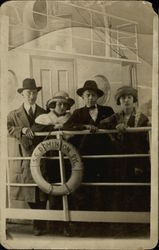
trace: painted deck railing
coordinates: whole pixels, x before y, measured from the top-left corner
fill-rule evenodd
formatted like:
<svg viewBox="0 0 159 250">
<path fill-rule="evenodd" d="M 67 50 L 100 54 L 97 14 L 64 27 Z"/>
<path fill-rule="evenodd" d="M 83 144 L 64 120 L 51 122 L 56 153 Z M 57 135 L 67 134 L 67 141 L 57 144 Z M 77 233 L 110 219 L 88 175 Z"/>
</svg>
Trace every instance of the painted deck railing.
<svg viewBox="0 0 159 250">
<path fill-rule="evenodd" d="M 63 197 L 63 210 L 41 210 L 23 209 L 11 208 L 10 205 L 5 210 L 5 214 L 6 218 L 23 219 L 35 219 L 48 220 L 71 221 L 79 221 L 102 222 L 110 222 L 133 223 L 150 223 L 150 212 L 146 212 L 112 211 L 70 211 L 68 207 L 68 200 L 66 194 Z M 84 182 L 80 185 L 101 186 L 149 186 L 150 188 L 150 183 L 146 182 L 100 182 L 96 183 L 92 182 Z M 83 131 L 65 131 L 43 132 L 39 132 L 35 133 L 35 136 L 49 136 L 55 135 L 57 139 L 63 138 L 64 135 L 83 135 L 91 133 L 87 130 Z M 111 158 L 134 157 L 150 157 L 150 153 L 145 154 L 133 154 L 99 155 L 82 155 L 83 158 Z M 42 158 L 59 159 L 60 165 L 61 180 L 61 184 L 65 182 L 64 168 L 63 163 L 63 157 L 68 158 L 63 155 L 61 151 L 59 151 L 59 156 L 51 157 L 44 157 Z M 130 128 L 126 129 L 126 133 L 136 133 L 147 132 L 149 136 L 149 141 L 151 145 L 151 127 L 143 127 L 141 128 Z M 10 188 L 15 186 L 20 187 L 24 186 L 31 187 L 38 185 L 34 183 L 29 184 L 17 183 L 12 183 L 8 181 L 6 184 L 9 194 L 10 192 Z M 8 161 L 19 160 L 30 160 L 32 157 L 8 157 Z M 100 129 L 96 133 L 100 134 L 109 133 L 117 133 L 117 130 L 107 130 Z M 7 177 L 9 174 L 9 169 L 7 166 Z M 8 204 L 10 204 L 10 198 L 12 197 L 8 197 Z"/>
</svg>

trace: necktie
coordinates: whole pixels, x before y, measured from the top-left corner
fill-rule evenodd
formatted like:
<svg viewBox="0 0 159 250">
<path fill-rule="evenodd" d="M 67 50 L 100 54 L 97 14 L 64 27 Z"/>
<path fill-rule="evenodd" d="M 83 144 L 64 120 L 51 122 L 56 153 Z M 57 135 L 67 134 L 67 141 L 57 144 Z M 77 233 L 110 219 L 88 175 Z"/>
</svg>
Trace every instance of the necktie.
<svg viewBox="0 0 159 250">
<path fill-rule="evenodd" d="M 32 107 L 31 106 L 28 112 L 30 117 L 32 118 L 34 115 Z"/>
<path fill-rule="evenodd" d="M 96 109 L 96 106 L 90 106 L 92 107 L 87 107 L 88 110 L 91 110 Z"/>
</svg>

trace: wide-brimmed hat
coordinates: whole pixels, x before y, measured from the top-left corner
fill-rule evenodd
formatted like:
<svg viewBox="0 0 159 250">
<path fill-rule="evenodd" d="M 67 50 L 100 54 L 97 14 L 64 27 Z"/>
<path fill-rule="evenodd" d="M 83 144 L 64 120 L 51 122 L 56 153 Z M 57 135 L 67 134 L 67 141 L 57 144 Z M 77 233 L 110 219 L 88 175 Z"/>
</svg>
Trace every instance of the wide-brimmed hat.
<svg viewBox="0 0 159 250">
<path fill-rule="evenodd" d="M 77 89 L 77 92 L 76 93 L 80 96 L 82 96 L 83 92 L 87 90 L 91 90 L 97 93 L 98 96 L 100 97 L 105 94 L 104 93 L 101 89 L 99 89 L 95 81 L 93 80 L 88 80 L 83 84 L 85 85 L 81 88 Z"/>
<path fill-rule="evenodd" d="M 116 94 L 115 93 L 115 98 L 117 105 L 120 105 L 120 97 L 124 95 L 132 95 L 134 99 L 134 102 L 137 102 L 137 90 L 130 86 L 124 86 L 119 88 L 118 87 Z"/>
<path fill-rule="evenodd" d="M 67 93 L 64 91 L 60 91 L 56 93 L 55 93 L 53 97 L 47 101 L 47 106 L 48 108 L 55 107 L 55 105 L 57 101 L 61 101 L 68 104 L 69 108 L 71 108 L 71 106 L 76 102 L 71 98 L 69 97 L 68 93 Z"/>
<path fill-rule="evenodd" d="M 31 78 L 27 78 L 23 80 L 23 87 L 18 89 L 17 90 L 18 93 L 20 93 L 24 90 L 26 89 L 33 90 L 37 89 L 37 91 L 39 91 L 43 88 L 41 87 L 37 87 L 36 84 L 35 79 Z"/>
</svg>

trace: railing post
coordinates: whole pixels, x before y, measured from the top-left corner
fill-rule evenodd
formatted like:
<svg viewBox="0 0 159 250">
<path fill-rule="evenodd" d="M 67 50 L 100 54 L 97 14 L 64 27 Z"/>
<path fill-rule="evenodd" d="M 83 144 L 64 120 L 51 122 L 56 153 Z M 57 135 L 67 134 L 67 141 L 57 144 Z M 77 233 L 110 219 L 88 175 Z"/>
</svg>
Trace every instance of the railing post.
<svg viewBox="0 0 159 250">
<path fill-rule="evenodd" d="M 8 76 L 8 45 L 9 25 L 9 17 L 7 16 L 3 16 L 3 14 L 0 18 L 0 52 L 1 56 L 0 63 L 0 69 L 1 73 L 0 78 L 1 83 L 0 90 L 0 103 L 2 108 L 1 109 L 1 129 L 0 133 L 1 141 L 1 163 L 0 174 L 2 178 L 1 179 L 1 230 L 1 244 L 5 243 L 6 237 L 6 185 L 6 170 L 8 162 L 7 157 L 7 130 L 6 126 L 7 122 L 7 114 L 6 112 L 8 104 L 7 96 Z"/>
<path fill-rule="evenodd" d="M 59 150 L 59 157 L 60 169 L 61 183 L 64 184 L 66 180 L 65 174 L 65 170 L 64 161 L 63 154 L 61 150 Z M 63 201 L 64 218 L 64 221 L 69 221 L 70 219 L 68 205 L 68 200 L 67 195 L 63 195 L 62 199 Z M 61 134 L 57 134 L 57 139 L 62 140 L 62 136 Z"/>
<path fill-rule="evenodd" d="M 151 183 L 152 181 L 151 190 L 151 229 L 150 233 L 151 237 L 153 236 L 156 243 L 157 245 L 158 239 L 158 75 L 159 77 L 158 70 L 158 26 L 158 16 L 154 14 L 153 27 L 153 46 L 152 77 L 152 137 L 151 154 L 152 154 L 151 161 Z"/>
</svg>

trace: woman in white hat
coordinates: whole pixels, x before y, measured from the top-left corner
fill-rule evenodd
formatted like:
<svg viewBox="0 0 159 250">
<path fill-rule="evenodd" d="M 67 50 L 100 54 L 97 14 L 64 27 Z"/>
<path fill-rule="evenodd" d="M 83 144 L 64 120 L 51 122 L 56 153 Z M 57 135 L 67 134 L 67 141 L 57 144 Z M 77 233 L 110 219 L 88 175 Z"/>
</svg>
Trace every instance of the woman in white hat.
<svg viewBox="0 0 159 250">
<path fill-rule="evenodd" d="M 71 116 L 70 109 L 75 102 L 74 101 L 65 91 L 58 91 L 52 98 L 48 100 L 46 105 L 47 109 L 49 112 L 45 114 L 43 114 L 39 116 L 35 119 L 35 124 L 33 129 L 34 133 L 36 131 L 47 131 L 58 130 L 63 128 L 63 126 L 70 117 Z M 52 183 L 60 182 L 61 180 L 58 160 L 50 161 L 50 159 L 46 159 L 46 168 L 49 182 Z M 51 232 L 56 231 L 56 233 L 59 231 L 63 230 L 64 235 L 66 236 L 70 236 L 71 232 L 71 227 L 70 223 L 56 221 L 56 222 L 52 223 L 51 221 L 49 225 Z M 62 209 L 62 200 L 61 196 L 49 196 L 49 205 L 50 209 Z M 47 153 L 47 156 L 55 156 L 57 155 L 55 151 L 51 151 Z M 65 174 L 70 176 L 70 169 L 67 168 Z M 52 169 L 52 164 L 54 165 Z"/>
<path fill-rule="evenodd" d="M 62 129 L 63 126 L 70 117 L 71 116 L 70 111 L 70 109 L 74 103 L 75 103 L 73 99 L 69 97 L 69 96 L 66 92 L 62 91 L 58 91 L 52 98 L 48 100 L 46 105 L 48 110 L 49 110 L 49 113 L 40 115 L 35 119 L 35 123 L 43 125 L 53 125 L 54 130 L 58 129 Z"/>
</svg>

